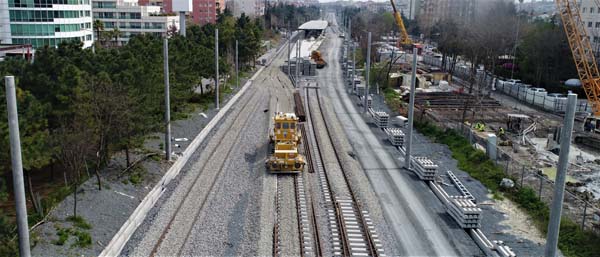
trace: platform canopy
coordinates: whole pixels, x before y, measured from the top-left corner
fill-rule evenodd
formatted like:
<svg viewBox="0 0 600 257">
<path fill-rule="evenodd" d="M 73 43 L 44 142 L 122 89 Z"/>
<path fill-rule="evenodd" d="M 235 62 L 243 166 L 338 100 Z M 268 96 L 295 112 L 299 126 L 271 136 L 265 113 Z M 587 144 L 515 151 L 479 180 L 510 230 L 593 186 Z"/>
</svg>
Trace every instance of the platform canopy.
<svg viewBox="0 0 600 257">
<path fill-rule="evenodd" d="M 328 26 L 328 22 L 324 20 L 312 20 L 302 24 L 299 28 L 299 30 L 324 30 Z"/>
</svg>

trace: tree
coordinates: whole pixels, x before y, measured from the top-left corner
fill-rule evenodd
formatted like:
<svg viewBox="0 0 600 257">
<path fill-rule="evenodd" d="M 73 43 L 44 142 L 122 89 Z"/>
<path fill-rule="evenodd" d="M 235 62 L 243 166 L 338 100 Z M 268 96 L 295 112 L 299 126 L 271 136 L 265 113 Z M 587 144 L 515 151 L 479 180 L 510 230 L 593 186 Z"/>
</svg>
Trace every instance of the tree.
<svg viewBox="0 0 600 257">
<path fill-rule="evenodd" d="M 91 146 L 87 141 L 92 134 L 88 125 L 86 124 L 85 117 L 79 116 L 69 123 L 56 130 L 54 134 L 55 138 L 55 142 L 58 147 L 58 153 L 59 159 L 63 165 L 69 172 L 72 178 L 71 186 L 73 187 L 73 195 L 74 201 L 73 216 L 77 216 L 77 191 L 82 178 L 81 171 L 86 168 L 86 160 L 91 151 Z"/>
<path fill-rule="evenodd" d="M 21 142 L 22 162 L 24 173 L 27 180 L 27 185 L 28 193 L 32 202 L 36 213 L 42 210 L 35 199 L 31 177 L 31 172 L 46 166 L 53 160 L 52 151 L 49 151 L 49 133 L 45 116 L 45 107 L 29 92 L 17 87 L 16 90 L 19 120 L 19 126 Z M 11 164 L 8 124 L 5 118 L 0 121 L 0 149 L 4 149 L 0 153 L 0 170 L 5 171 L 10 170 Z M 7 117 L 6 106 L 4 103 L 0 105 L 0 111 L 3 117 Z M 5 99 L 4 91 L 0 91 L 0 98 Z"/>
<path fill-rule="evenodd" d="M 96 19 L 98 20 L 94 20 L 93 25 L 93 29 L 95 30 L 96 34 L 96 42 L 93 43 L 96 44 L 97 42 L 101 42 L 102 36 L 101 32 L 103 32 L 105 27 L 104 28 L 104 23 L 100 20 Z"/>
<path fill-rule="evenodd" d="M 114 47 L 117 47 L 119 44 L 118 38 L 122 35 L 122 33 L 119 29 L 115 27 L 111 32 L 110 34 L 112 39 L 114 39 L 113 44 Z"/>
</svg>

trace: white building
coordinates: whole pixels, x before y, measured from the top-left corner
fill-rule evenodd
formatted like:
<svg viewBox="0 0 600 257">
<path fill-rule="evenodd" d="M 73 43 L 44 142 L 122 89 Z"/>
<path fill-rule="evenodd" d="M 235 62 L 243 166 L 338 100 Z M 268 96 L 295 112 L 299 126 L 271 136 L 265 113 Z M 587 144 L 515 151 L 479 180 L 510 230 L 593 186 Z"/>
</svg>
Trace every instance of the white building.
<svg viewBox="0 0 600 257">
<path fill-rule="evenodd" d="M 118 45 L 122 45 L 128 41 L 132 36 L 144 33 L 150 33 L 162 37 L 166 36 L 169 29 L 179 30 L 179 17 L 175 14 L 167 14 L 161 13 L 161 6 L 139 6 L 137 0 L 92 0 L 93 19 L 102 21 L 104 25 L 103 40 L 112 42 L 114 40 L 107 34 L 117 29 L 120 33 L 118 40 Z"/>
<path fill-rule="evenodd" d="M 84 43 L 84 47 L 88 47 L 92 45 L 93 39 L 91 9 L 90 0 L 0 0 L 0 43 L 5 44 L 31 44 L 35 49 L 46 45 L 53 46 L 57 46 L 60 42 L 76 40 Z"/>
<path fill-rule="evenodd" d="M 265 9 L 264 0 L 233 0 L 228 2 L 234 16 L 236 17 L 240 17 L 241 13 L 245 13 L 245 15 L 253 18 L 258 17 L 264 15 Z"/>
<path fill-rule="evenodd" d="M 592 45 L 593 50 L 598 58 L 600 50 L 600 8 L 594 0 L 582 0 L 579 2 L 580 6 L 581 17 L 584 24 L 583 24 L 586 29 Z"/>
</svg>

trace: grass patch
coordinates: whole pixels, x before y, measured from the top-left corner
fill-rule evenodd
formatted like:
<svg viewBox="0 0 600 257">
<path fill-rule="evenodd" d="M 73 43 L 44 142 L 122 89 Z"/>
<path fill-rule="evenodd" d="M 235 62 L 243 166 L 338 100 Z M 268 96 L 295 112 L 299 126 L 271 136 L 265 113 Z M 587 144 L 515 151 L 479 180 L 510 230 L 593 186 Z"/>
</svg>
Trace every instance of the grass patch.
<svg viewBox="0 0 600 257">
<path fill-rule="evenodd" d="M 56 245 L 64 245 L 68 239 L 70 234 L 70 228 L 63 228 L 59 226 L 55 226 L 57 233 L 58 239 L 53 241 L 52 243 Z"/>
<path fill-rule="evenodd" d="M 68 218 L 67 216 L 67 221 L 68 221 L 72 222 L 74 226 L 79 228 L 86 229 L 90 229 L 93 227 L 88 223 L 87 223 L 85 219 L 83 217 L 79 216 L 69 216 Z"/>
<path fill-rule="evenodd" d="M 452 156 L 458 161 L 458 167 L 469 174 L 474 178 L 483 183 L 492 193 L 494 199 L 505 197 L 513 201 L 528 214 L 538 228 L 546 235 L 548 223 L 550 214 L 548 206 L 540 200 L 533 189 L 528 187 L 508 189 L 501 189 L 499 185 L 502 179 L 506 177 L 501 167 L 497 165 L 486 156 L 484 152 L 477 150 L 472 147 L 467 139 L 463 137 L 454 130 L 443 130 L 434 125 L 427 123 L 415 122 L 415 127 L 423 134 L 427 136 L 436 142 L 447 145 L 452 152 Z M 580 225 L 566 217 L 562 217 L 560 228 L 560 232 L 558 246 L 565 256 L 574 257 L 588 257 L 597 256 L 600 251 L 600 237 L 592 232 L 582 230 Z"/>
<path fill-rule="evenodd" d="M 401 95 L 397 92 L 392 89 L 392 88 L 387 87 L 383 89 L 384 98 L 386 103 L 390 109 L 394 112 L 399 112 L 402 106 L 402 104 Z"/>
<path fill-rule="evenodd" d="M 72 228 L 65 228 L 58 226 L 60 225 L 55 225 L 56 233 L 59 238 L 51 242 L 56 245 L 60 245 L 61 246 L 66 244 L 70 237 L 75 237 L 75 242 L 69 247 L 78 247 L 83 248 L 91 246 L 92 242 L 91 236 L 88 232 L 77 229 L 76 227 Z"/>
<path fill-rule="evenodd" d="M 132 184 L 134 185 L 138 185 L 142 182 L 144 177 L 147 172 L 145 168 L 141 165 L 136 165 L 135 168 L 134 166 L 130 172 L 130 173 L 128 181 Z"/>
</svg>

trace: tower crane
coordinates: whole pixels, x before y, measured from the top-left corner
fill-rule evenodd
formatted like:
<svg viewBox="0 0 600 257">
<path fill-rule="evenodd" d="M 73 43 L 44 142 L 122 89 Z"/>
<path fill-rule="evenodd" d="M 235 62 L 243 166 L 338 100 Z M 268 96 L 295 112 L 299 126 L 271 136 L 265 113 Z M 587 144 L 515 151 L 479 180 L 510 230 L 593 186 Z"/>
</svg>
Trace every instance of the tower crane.
<svg viewBox="0 0 600 257">
<path fill-rule="evenodd" d="M 584 122 L 584 133 L 575 135 L 575 142 L 591 144 L 597 148 L 600 143 L 600 74 L 587 31 L 586 32 L 577 0 L 555 0 L 556 6 L 562 20 L 564 30 L 566 34 L 572 54 L 579 78 L 588 100 L 592 108 L 592 116 L 586 118 Z"/>
<path fill-rule="evenodd" d="M 600 116 L 600 73 L 592 49 L 589 37 L 583 23 L 577 2 L 576 0 L 556 0 L 557 9 L 563 22 L 563 26 L 566 33 L 578 74 L 587 97 L 590 102 L 594 116 Z"/>
</svg>

